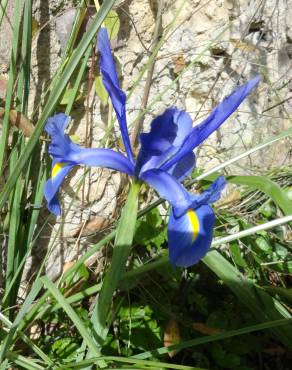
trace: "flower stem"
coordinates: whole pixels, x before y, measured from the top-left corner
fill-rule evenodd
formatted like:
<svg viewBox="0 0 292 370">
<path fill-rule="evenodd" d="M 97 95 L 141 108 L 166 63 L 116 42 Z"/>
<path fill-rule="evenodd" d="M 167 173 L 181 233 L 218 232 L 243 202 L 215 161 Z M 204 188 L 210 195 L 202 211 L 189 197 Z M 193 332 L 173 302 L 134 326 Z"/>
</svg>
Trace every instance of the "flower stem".
<svg viewBox="0 0 292 370">
<path fill-rule="evenodd" d="M 103 281 L 102 286 L 98 300 L 93 312 L 92 317 L 93 328 L 95 329 L 95 334 L 97 334 L 97 341 L 102 341 L 105 333 L 110 323 L 107 322 L 107 318 L 111 310 L 110 309 L 114 292 L 116 289 L 125 272 L 126 263 L 131 250 L 135 229 L 138 207 L 138 196 L 141 184 L 140 182 L 134 181 L 131 186 L 130 191 L 119 222 L 115 239 L 112 261 Z"/>
</svg>

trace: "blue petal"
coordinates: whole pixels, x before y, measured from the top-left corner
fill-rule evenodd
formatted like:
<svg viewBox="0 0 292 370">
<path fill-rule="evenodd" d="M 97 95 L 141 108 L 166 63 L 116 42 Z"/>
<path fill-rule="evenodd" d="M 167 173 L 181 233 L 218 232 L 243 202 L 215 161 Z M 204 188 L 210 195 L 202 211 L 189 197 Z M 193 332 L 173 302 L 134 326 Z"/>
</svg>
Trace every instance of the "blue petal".
<svg viewBox="0 0 292 370">
<path fill-rule="evenodd" d="M 170 108 L 165 110 L 163 114 L 158 116 L 153 120 L 151 124 L 151 128 L 149 133 L 142 133 L 140 136 L 141 146 L 141 150 L 151 156 L 156 156 L 161 154 L 171 147 L 177 136 L 178 130 L 178 125 L 176 119 L 180 112 L 180 111 L 175 108 Z"/>
<path fill-rule="evenodd" d="M 127 155 L 131 162 L 134 163 L 133 156 L 128 133 L 126 118 L 126 112 L 125 108 L 126 102 L 126 95 L 120 87 L 110 46 L 110 42 L 106 28 L 101 28 L 98 34 L 98 38 L 97 47 L 100 53 L 100 69 L 102 76 L 104 85 L 111 99 L 114 110 L 115 110 L 120 127 L 122 137 Z"/>
<path fill-rule="evenodd" d="M 65 130 L 68 126 L 70 122 L 71 118 L 65 114 L 63 113 L 58 113 L 51 117 L 49 117 L 47 121 L 45 126 L 45 130 L 49 135 L 54 136 L 57 132 L 61 135 L 63 135 Z"/>
<path fill-rule="evenodd" d="M 83 165 L 105 167 L 126 173 L 130 175 L 134 175 L 134 165 L 124 156 L 120 153 L 109 149 L 105 149 L 93 148 L 95 149 L 84 148 L 72 142 L 68 135 L 64 134 L 64 130 L 68 124 L 70 119 L 71 118 L 63 114 L 58 114 L 48 119 L 45 129 L 51 136 L 51 143 L 49 146 L 49 154 L 51 154 L 55 161 L 64 163 L 64 162 L 76 165 L 85 164 Z"/>
<path fill-rule="evenodd" d="M 190 152 L 178 162 L 175 164 L 167 172 L 173 176 L 180 182 L 181 182 L 191 174 L 196 162 L 195 154 L 192 152 Z"/>
<path fill-rule="evenodd" d="M 51 212 L 56 215 L 60 215 L 61 214 L 61 210 L 59 202 L 56 194 L 57 194 L 59 188 L 66 175 L 67 175 L 74 166 L 69 164 L 63 163 L 53 162 L 53 165 L 52 176 L 46 183 L 44 189 L 44 194 L 48 204 L 47 206 L 50 211 Z"/>
<path fill-rule="evenodd" d="M 191 199 L 189 194 L 185 188 L 172 176 L 166 172 L 162 171 L 158 169 L 154 169 L 145 172 L 139 177 L 150 185 L 159 193 L 160 197 L 166 200 L 174 207 L 175 207 L 176 213 L 181 213 L 185 211 L 189 207 L 191 203 Z"/>
<path fill-rule="evenodd" d="M 199 195 L 193 195 L 192 197 L 191 208 L 195 209 L 205 204 L 210 204 L 214 203 L 219 199 L 221 195 L 221 191 L 222 191 L 226 184 L 226 182 L 223 176 L 219 176 L 210 186 L 210 187 L 201 194 Z"/>
<path fill-rule="evenodd" d="M 171 210 L 168 226 L 168 234 L 169 254 L 170 260 L 174 265 L 182 267 L 188 267 L 197 263 L 200 259 L 204 257 L 210 247 L 213 235 L 213 230 L 215 217 L 212 208 L 207 205 L 203 205 L 195 210 L 190 209 L 187 213 L 182 216 L 177 218 Z"/>
<path fill-rule="evenodd" d="M 168 201 L 172 206 L 174 215 L 178 218 L 187 212 L 189 208 L 195 209 L 203 205 L 211 204 L 219 199 L 222 190 L 225 185 L 224 177 L 220 176 L 214 182 L 204 193 L 197 195 L 188 192 L 173 176 L 166 172 L 159 169 L 152 169 L 141 174 L 140 179 L 144 181 L 154 188 L 159 193 L 160 197 Z"/>
<path fill-rule="evenodd" d="M 196 147 L 201 143 L 210 135 L 219 128 L 222 123 L 234 112 L 245 98 L 258 84 L 260 80 L 260 76 L 258 76 L 238 88 L 229 96 L 224 99 L 211 113 L 209 117 L 200 124 L 194 127 L 190 135 L 188 135 L 180 147 L 176 154 L 161 166 L 161 169 L 166 170 L 170 169 L 173 165 L 183 158 L 185 155 L 189 153 Z"/>
<path fill-rule="evenodd" d="M 51 142 L 49 146 L 49 153 L 53 156 L 55 160 L 60 161 L 69 154 L 75 151 L 79 147 L 71 141 L 68 135 L 64 132 L 70 122 L 71 118 L 63 113 L 60 113 L 48 118 L 47 122 L 45 126 L 45 130 L 51 137 Z"/>
<path fill-rule="evenodd" d="M 126 173 L 132 176 L 134 175 L 134 165 L 130 161 L 130 160 L 120 153 L 114 151 L 110 149 L 96 148 L 91 149 L 85 148 L 80 147 L 78 152 L 76 151 L 66 158 L 70 159 L 77 164 L 84 164 L 82 165 L 101 167 L 108 168 L 122 172 Z M 64 159 L 65 163 L 67 161 L 65 157 Z"/>
<path fill-rule="evenodd" d="M 180 147 L 185 138 L 189 135 L 192 129 L 192 121 L 190 117 L 187 113 L 176 108 L 168 108 L 164 113 L 153 120 L 151 124 L 151 128 L 149 133 L 144 133 L 140 135 L 141 147 L 137 162 L 137 171 L 143 172 L 154 168 L 158 168 L 166 161 L 173 156 Z"/>
</svg>

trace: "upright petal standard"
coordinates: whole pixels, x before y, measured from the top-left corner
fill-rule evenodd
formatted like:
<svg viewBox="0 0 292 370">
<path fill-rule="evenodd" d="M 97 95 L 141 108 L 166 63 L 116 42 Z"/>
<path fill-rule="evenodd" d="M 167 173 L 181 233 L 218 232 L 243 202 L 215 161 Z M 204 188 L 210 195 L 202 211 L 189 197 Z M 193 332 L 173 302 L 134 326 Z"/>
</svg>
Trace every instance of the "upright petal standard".
<svg viewBox="0 0 292 370">
<path fill-rule="evenodd" d="M 107 31 L 105 28 L 101 28 L 98 35 L 98 48 L 100 51 L 100 69 L 102 74 L 103 80 L 104 85 L 107 90 L 112 102 L 113 107 L 116 113 L 120 128 L 126 152 L 129 159 L 134 164 L 133 156 L 128 133 L 126 118 L 126 111 L 125 107 L 126 101 L 126 96 L 123 90 L 120 88 L 118 79 L 112 54 L 111 53 L 110 43 Z"/>
<path fill-rule="evenodd" d="M 220 103 L 202 123 L 193 128 L 191 117 L 185 112 L 174 107 L 168 109 L 152 121 L 150 132 L 141 134 L 140 138 L 141 148 L 136 163 L 133 157 L 127 126 L 126 115 L 126 96 L 120 87 L 106 29 L 102 27 L 98 36 L 97 48 L 100 53 L 100 69 L 105 87 L 108 92 L 118 120 L 127 156 L 109 149 L 87 149 L 74 144 L 64 132 L 71 119 L 63 114 L 55 115 L 48 120 L 46 130 L 52 138 L 49 151 L 53 158 L 53 167 L 52 176 L 48 181 L 45 187 L 45 196 L 48 202 L 48 207 L 54 214 L 60 214 L 60 206 L 56 194 L 64 178 L 75 165 L 101 166 L 124 172 L 131 176 L 136 180 L 144 181 L 155 188 L 159 195 L 171 204 L 171 208 L 168 225 L 168 239 L 170 260 L 175 266 L 187 267 L 197 263 L 207 252 L 212 241 L 215 216 L 211 204 L 218 200 L 225 183 L 224 178 L 220 176 L 206 191 L 197 195 L 189 192 L 180 184 L 192 171 L 195 165 L 195 157 L 193 150 L 218 128 L 235 110 L 260 81 L 258 76 L 239 87 Z"/>
</svg>

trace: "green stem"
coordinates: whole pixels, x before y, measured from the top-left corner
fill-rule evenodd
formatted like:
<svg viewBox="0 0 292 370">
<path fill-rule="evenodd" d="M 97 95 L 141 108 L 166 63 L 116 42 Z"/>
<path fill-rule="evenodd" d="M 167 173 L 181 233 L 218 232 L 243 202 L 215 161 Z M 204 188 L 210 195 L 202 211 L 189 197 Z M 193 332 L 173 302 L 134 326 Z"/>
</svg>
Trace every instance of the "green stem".
<svg viewBox="0 0 292 370">
<path fill-rule="evenodd" d="M 125 272 L 126 263 L 131 250 L 137 217 L 138 205 L 138 196 L 141 184 L 140 182 L 134 181 L 131 186 L 127 201 L 124 207 L 117 229 L 114 246 L 112 260 L 104 279 L 98 301 L 94 309 L 92 317 L 93 326 L 98 338 L 102 340 L 103 338 L 103 334 L 107 329 L 107 318 L 109 313 L 113 295 L 117 287 Z"/>
</svg>

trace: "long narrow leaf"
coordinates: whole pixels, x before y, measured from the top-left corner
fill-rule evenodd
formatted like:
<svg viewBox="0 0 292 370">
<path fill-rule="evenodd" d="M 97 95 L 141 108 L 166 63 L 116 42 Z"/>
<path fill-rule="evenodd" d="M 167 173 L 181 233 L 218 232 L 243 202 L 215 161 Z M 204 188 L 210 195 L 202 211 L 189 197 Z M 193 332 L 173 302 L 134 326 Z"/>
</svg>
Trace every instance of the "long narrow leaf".
<svg viewBox="0 0 292 370">
<path fill-rule="evenodd" d="M 62 94 L 74 71 L 96 34 L 104 19 L 116 0 L 106 0 L 102 5 L 99 12 L 94 19 L 89 29 L 84 36 L 73 54 L 54 88 L 51 92 L 47 102 L 44 108 L 38 123 L 32 135 L 29 140 L 25 149 L 18 161 L 14 173 L 10 175 L 0 195 L 0 209 L 2 208 L 9 195 L 13 188 L 16 181 L 27 162 L 34 148 L 37 143 L 46 121 L 50 114 L 52 113 Z"/>
<path fill-rule="evenodd" d="M 140 183 L 134 182 L 129 193 L 128 198 L 122 213 L 117 230 L 115 242 L 111 264 L 104 279 L 98 301 L 93 312 L 92 319 L 93 326 L 98 337 L 103 338 L 103 334 L 106 329 L 108 324 L 106 320 L 109 313 L 113 295 L 124 273 L 126 262 L 130 252 L 133 240 L 135 229 L 138 206 L 138 195 L 140 187 Z"/>
<path fill-rule="evenodd" d="M 74 324 L 85 342 L 92 353 L 96 356 L 100 355 L 94 342 L 87 329 L 80 318 L 73 309 L 70 305 L 65 298 L 53 283 L 45 276 L 40 278 L 40 279 L 56 300 L 62 307 Z"/>
<path fill-rule="evenodd" d="M 255 318 L 260 321 L 266 321 L 277 320 L 285 318 L 291 318 L 291 316 L 287 310 L 276 299 L 272 297 L 259 287 L 246 278 L 224 257 L 217 251 L 213 250 L 204 257 L 203 261 L 232 291 L 237 297 L 253 314 Z M 286 346 L 291 347 L 292 345 L 292 334 L 291 327 L 282 327 L 273 329 L 275 333 Z"/>
<path fill-rule="evenodd" d="M 54 363 L 35 343 L 28 337 L 23 333 L 18 330 L 17 333 L 17 334 L 23 341 L 25 343 L 29 346 L 31 350 L 32 350 L 42 359 L 49 365 L 53 365 Z M 12 328 L 13 324 L 9 319 L 7 319 L 0 311 L 0 319 L 9 330 Z"/>
<path fill-rule="evenodd" d="M 14 352 L 10 351 L 8 351 L 7 354 L 7 358 L 15 364 L 19 366 L 20 366 L 21 369 L 34 370 L 43 370 L 46 368 L 38 364 L 33 360 L 25 357 Z"/>
<path fill-rule="evenodd" d="M 0 25 L 1 25 L 3 18 L 4 15 L 6 11 L 7 3 L 8 5 L 8 0 L 2 0 L 0 4 Z"/>
<path fill-rule="evenodd" d="M 133 364 L 140 367 L 139 369 L 143 368 L 147 369 L 153 369 L 157 368 L 160 369 L 164 368 L 168 369 L 185 370 L 204 370 L 204 369 L 196 367 L 189 366 L 177 364 L 167 363 L 162 362 L 158 361 L 153 361 L 139 359 L 135 357 L 130 358 L 113 356 L 104 356 L 100 358 L 109 362 L 120 363 L 126 363 Z M 97 359 L 91 358 L 93 359 L 77 362 L 79 363 L 72 363 L 65 365 L 74 368 L 82 368 L 89 365 L 97 363 L 101 359 Z M 64 370 L 68 367 L 61 366 L 56 370 Z"/>
<path fill-rule="evenodd" d="M 228 181 L 235 184 L 245 185 L 250 187 L 255 188 L 263 192 L 271 198 L 282 210 L 287 216 L 292 214 L 292 202 L 282 188 L 279 185 L 268 178 L 263 176 L 228 176 Z"/>
<path fill-rule="evenodd" d="M 9 333 L 6 337 L 2 345 L 1 351 L 0 354 L 0 363 L 2 362 L 5 357 L 7 351 L 13 338 L 14 334 L 16 331 L 20 323 L 27 312 L 33 301 L 39 293 L 40 289 L 42 288 L 42 284 L 38 279 L 33 285 L 29 293 L 21 307 L 20 311 L 18 313 L 9 331 Z"/>
<path fill-rule="evenodd" d="M 192 347 L 211 342 L 223 340 L 229 338 L 267 329 L 271 329 L 292 324 L 292 319 L 280 319 L 282 320 L 271 321 L 238 329 L 232 330 L 209 336 L 205 336 L 191 340 L 179 343 L 175 345 L 167 347 L 161 347 L 157 349 L 150 351 L 144 352 L 140 354 L 133 356 L 133 358 L 145 359 L 164 354 L 174 350 L 179 350 Z"/>
</svg>

